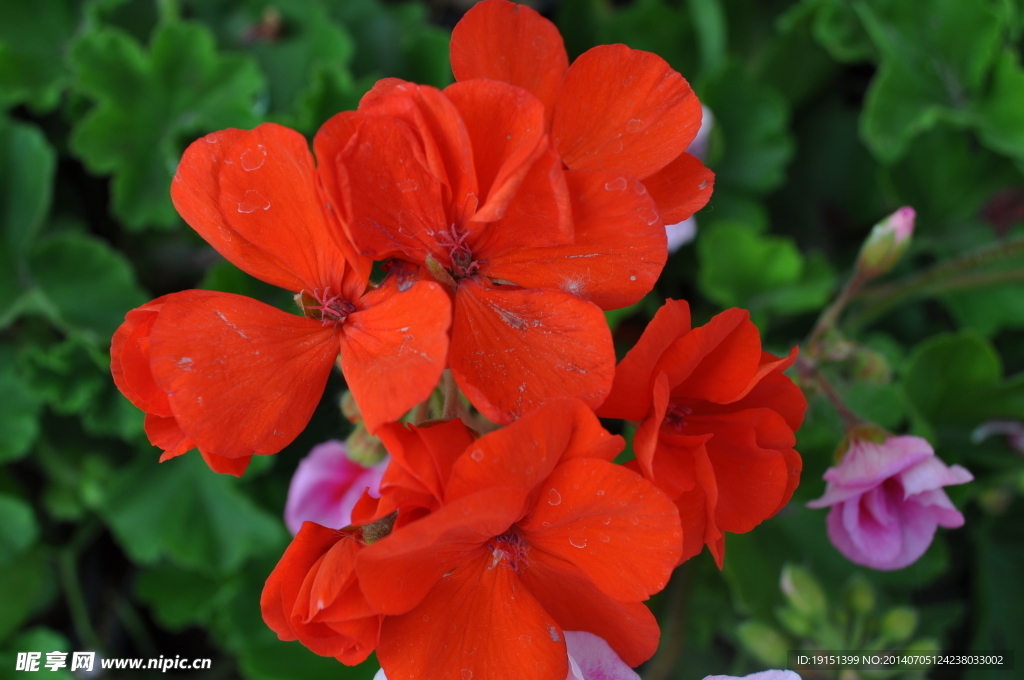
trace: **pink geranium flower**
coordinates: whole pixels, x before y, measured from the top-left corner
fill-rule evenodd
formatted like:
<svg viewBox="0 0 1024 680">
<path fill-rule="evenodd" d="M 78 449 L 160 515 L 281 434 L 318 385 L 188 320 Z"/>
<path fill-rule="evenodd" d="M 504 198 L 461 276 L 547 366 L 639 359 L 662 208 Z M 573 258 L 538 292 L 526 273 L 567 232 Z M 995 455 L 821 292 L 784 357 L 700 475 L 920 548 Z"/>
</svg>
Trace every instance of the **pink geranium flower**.
<svg viewBox="0 0 1024 680">
<path fill-rule="evenodd" d="M 806 504 L 811 508 L 832 507 L 827 521 L 829 537 L 837 549 L 854 563 L 884 571 L 904 568 L 917 560 L 926 550 L 933 539 L 937 526 L 956 528 L 964 525 L 964 518 L 944 492 L 942 487 L 970 482 L 974 476 L 960 465 L 948 466 L 936 457 L 930 444 L 919 436 L 888 437 L 883 443 L 854 439 L 840 465 L 827 469 L 824 478 L 828 483 L 824 496 Z"/>
<path fill-rule="evenodd" d="M 799 675 L 793 671 L 789 670 L 767 670 L 739 677 L 735 676 L 718 675 L 705 677 L 704 680 L 801 680 Z"/>
<path fill-rule="evenodd" d="M 285 523 L 292 534 L 297 534 L 304 521 L 311 521 L 334 530 L 350 525 L 352 509 L 364 491 L 368 489 L 373 496 L 378 496 L 380 480 L 388 463 L 389 457 L 371 467 L 366 467 L 349 459 L 345 445 L 341 442 L 333 440 L 315 446 L 299 464 L 290 484 L 285 510 Z"/>
</svg>

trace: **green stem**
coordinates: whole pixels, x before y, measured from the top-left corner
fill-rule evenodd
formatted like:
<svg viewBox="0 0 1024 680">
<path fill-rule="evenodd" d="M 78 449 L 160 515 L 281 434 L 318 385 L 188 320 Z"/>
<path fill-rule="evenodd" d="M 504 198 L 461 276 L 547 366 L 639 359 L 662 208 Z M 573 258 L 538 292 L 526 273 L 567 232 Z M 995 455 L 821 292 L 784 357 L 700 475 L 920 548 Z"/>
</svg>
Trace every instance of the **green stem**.
<svg viewBox="0 0 1024 680">
<path fill-rule="evenodd" d="M 859 273 L 855 273 L 847 282 L 835 300 L 822 312 L 804 345 L 808 354 L 816 357 L 820 342 L 825 333 L 834 327 L 846 305 L 863 285 L 868 280 Z"/>
<path fill-rule="evenodd" d="M 844 422 L 844 429 L 848 429 L 863 422 L 845 403 L 831 383 L 820 370 L 813 360 L 802 355 L 797 358 L 796 368 L 803 381 L 815 384 L 832 404 Z"/>
<path fill-rule="evenodd" d="M 81 644 L 90 649 L 100 651 L 102 646 L 90 620 L 88 610 L 77 575 L 77 551 L 70 546 L 57 550 L 57 562 L 58 574 L 75 632 Z"/>
<path fill-rule="evenodd" d="M 663 629 L 662 642 L 656 655 L 645 669 L 642 680 L 667 680 L 674 677 L 674 671 L 678 664 L 685 642 L 685 626 L 684 615 L 691 585 L 693 568 L 691 562 L 686 562 L 677 569 L 668 587 L 666 608 L 668 616 Z"/>
<path fill-rule="evenodd" d="M 1002 284 L 1024 282 L 1024 267 L 995 271 L 976 271 L 981 268 L 1019 256 L 1024 255 L 1024 239 L 1018 239 L 988 246 L 954 259 L 938 264 L 923 272 L 892 283 L 866 287 L 853 296 L 854 301 L 864 302 L 864 306 L 847 323 L 851 333 L 861 329 L 869 322 L 891 308 L 912 299 L 961 290 L 973 289 Z"/>
<path fill-rule="evenodd" d="M 454 377 L 450 369 L 446 369 L 442 375 L 442 380 L 444 395 L 444 405 L 441 420 L 448 421 L 458 417 L 459 413 L 459 389 L 454 379 Z"/>
</svg>

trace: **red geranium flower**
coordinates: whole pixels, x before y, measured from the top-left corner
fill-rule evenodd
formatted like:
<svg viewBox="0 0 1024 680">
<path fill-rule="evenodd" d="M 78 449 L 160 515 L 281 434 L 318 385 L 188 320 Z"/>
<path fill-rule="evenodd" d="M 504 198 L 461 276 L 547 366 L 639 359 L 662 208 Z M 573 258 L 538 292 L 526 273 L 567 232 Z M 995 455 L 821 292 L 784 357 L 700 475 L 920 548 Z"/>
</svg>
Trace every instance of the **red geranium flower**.
<svg viewBox="0 0 1024 680">
<path fill-rule="evenodd" d="M 622 45 L 603 45 L 590 49 L 569 65 L 562 38 L 555 26 L 529 7 L 502 0 L 483 0 L 472 7 L 454 29 L 450 48 L 452 68 L 457 81 L 484 78 L 510 83 L 532 92 L 545 106 L 545 118 L 560 157 L 570 170 L 618 170 L 640 180 L 655 200 L 664 224 L 680 223 L 704 206 L 711 196 L 714 176 L 696 157 L 684 152 L 700 129 L 702 109 L 688 82 L 659 56 Z"/>
<path fill-rule="evenodd" d="M 565 172 L 545 130 L 544 105 L 526 90 L 488 79 L 457 83 L 442 91 L 396 80 L 384 80 L 363 98 L 358 111 L 339 114 L 324 125 L 314 141 L 328 193 L 341 209 L 345 233 L 362 253 L 376 259 L 393 258 L 408 277 L 429 273 L 447 286 L 454 303 L 449 364 L 462 393 L 491 420 L 505 424 L 547 400 L 572 396 L 597 406 L 607 395 L 614 369 L 614 351 L 602 310 L 633 304 L 651 289 L 667 258 L 666 236 L 654 202 L 640 183 L 617 169 Z"/>
<path fill-rule="evenodd" d="M 563 630 L 585 630 L 605 639 L 625 662 L 634 666 L 649 658 L 657 647 L 659 627 L 642 600 L 664 587 L 680 553 L 680 533 L 676 509 L 665 495 L 637 473 L 610 462 L 624 443 L 603 430 L 593 413 L 579 400 L 550 402 L 507 427 L 477 439 L 459 420 L 418 428 L 389 423 L 380 430 L 394 459 L 380 487 L 381 500 L 367 499 L 378 522 L 395 520 L 393 532 L 363 548 L 337 571 L 348 575 L 354 563 L 360 591 L 315 586 L 291 607 L 305 613 L 313 602 L 325 611 L 354 611 L 363 599 L 384 616 L 377 655 L 389 679 L 430 677 L 564 680 L 568 669 Z M 309 582 L 306 561 L 278 565 L 273 582 Z"/>
<path fill-rule="evenodd" d="M 618 366 L 613 391 L 597 413 L 601 416 L 640 422 L 633 441 L 636 460 L 629 463 L 676 500 L 683 527 L 683 561 L 697 554 L 706 543 L 720 568 L 724 559 L 724 532 L 745 533 L 780 510 L 789 500 L 799 481 L 802 462 L 793 445 L 807 405 L 801 392 L 783 372 L 796 360 L 796 348 L 784 359 L 762 351 L 758 331 L 745 310 L 730 309 L 714 317 L 708 324 L 691 330 L 689 308 L 685 301 L 668 300 L 649 324 L 639 341 Z"/>
<path fill-rule="evenodd" d="M 228 260 L 257 278 L 296 292 L 306 318 L 290 314 L 240 295 L 194 290 L 165 296 L 130 312 L 112 341 L 112 372 L 119 389 L 146 414 L 146 430 L 152 443 L 164 449 L 163 461 L 197 446 L 212 469 L 241 475 L 253 454 L 274 454 L 289 443 L 303 430 L 321 397 L 332 366 L 341 352 L 341 368 L 370 430 L 399 416 L 429 395 L 443 370 L 450 319 L 443 290 L 431 281 L 404 287 L 391 278 L 378 288 L 367 288 L 369 262 L 330 234 L 336 218 L 321 195 L 315 167 L 306 140 L 296 132 L 267 123 L 251 131 L 227 130 L 200 138 L 185 151 L 172 187 L 172 199 L 183 218 Z"/>
</svg>

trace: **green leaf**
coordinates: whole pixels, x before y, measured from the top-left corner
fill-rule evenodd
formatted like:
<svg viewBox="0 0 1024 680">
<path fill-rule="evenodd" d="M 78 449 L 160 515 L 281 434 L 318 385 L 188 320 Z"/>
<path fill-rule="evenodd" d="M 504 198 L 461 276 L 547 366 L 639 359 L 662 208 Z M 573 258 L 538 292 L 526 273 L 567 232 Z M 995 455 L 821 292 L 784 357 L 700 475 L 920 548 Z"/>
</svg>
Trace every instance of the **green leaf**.
<svg viewBox="0 0 1024 680">
<path fill-rule="evenodd" d="M 816 8 L 813 21 L 812 30 L 814 37 L 829 53 L 836 61 L 853 63 L 873 60 L 876 55 L 875 48 L 851 4 L 842 0 L 809 0 L 808 4 Z"/>
<path fill-rule="evenodd" d="M 39 530 L 32 507 L 20 498 L 0 493 L 0 567 L 5 567 L 34 544 L 38 537 Z"/>
<path fill-rule="evenodd" d="M 835 284 L 835 275 L 823 257 L 815 255 L 806 261 L 793 241 L 786 237 L 761 234 L 759 229 L 737 222 L 716 222 L 699 233 L 697 245 L 699 262 L 698 283 L 704 296 L 724 307 L 740 306 L 750 309 L 753 314 L 775 313 L 783 315 L 793 314 L 820 308 L 827 300 Z"/>
<path fill-rule="evenodd" d="M 902 156 L 910 140 L 943 118 L 963 123 L 967 123 L 970 103 L 978 95 L 1000 47 L 1003 27 L 994 1 L 926 0 L 903 2 L 896 0 L 877 0 L 873 2 L 859 2 L 854 5 L 881 56 L 880 68 L 867 93 L 862 121 L 862 135 L 875 156 L 884 162 L 893 162 Z"/>
<path fill-rule="evenodd" d="M 30 253 L 29 266 L 36 285 L 45 295 L 57 316 L 57 322 L 71 329 L 77 329 L 99 345 L 108 345 L 110 337 L 123 320 L 126 312 L 144 303 L 148 297 L 137 285 L 131 266 L 124 256 L 97 239 L 82 234 L 64 233 L 39 242 Z"/>
<path fill-rule="evenodd" d="M 143 570 L 136 579 L 135 588 L 139 599 L 150 606 L 155 618 L 166 628 L 173 631 L 179 631 L 193 625 L 208 623 L 216 610 L 235 595 L 240 584 L 234 579 L 225 580 L 213 578 L 203 574 L 164 564 Z"/>
<path fill-rule="evenodd" d="M 1007 49 L 1002 52 L 996 64 L 992 77 L 992 85 L 987 97 L 978 105 L 978 130 L 980 138 L 989 148 L 1024 161 L 1024 71 L 1021 67 L 1019 57 L 1014 51 Z"/>
<path fill-rule="evenodd" d="M 212 34 L 202 24 L 167 22 L 155 29 L 148 53 L 125 32 L 107 27 L 85 34 L 71 47 L 70 60 L 76 90 L 94 100 L 97 105 L 74 127 L 69 146 L 93 173 L 113 173 L 113 210 L 129 228 L 138 230 L 150 226 L 170 227 L 180 222 L 169 199 L 169 185 L 185 143 L 202 133 L 229 127 L 251 128 L 259 122 L 255 109 L 255 97 L 264 85 L 258 69 L 249 57 L 217 54 Z"/>
<path fill-rule="evenodd" d="M 943 334 L 926 339 L 914 348 L 906 363 L 903 383 L 906 394 L 918 412 L 934 424 L 962 424 L 972 428 L 985 418 L 994 393 L 1002 378 L 1002 366 L 999 356 L 988 342 L 971 332 L 958 334 Z"/>
<path fill-rule="evenodd" d="M 4 639 L 20 627 L 38 607 L 45 595 L 52 577 L 51 569 L 45 551 L 38 546 L 9 565 L 0 566 L 0 601 L 3 605 L 0 609 L 0 640 Z M 32 647 L 14 647 L 19 651 L 32 651 Z M 54 651 L 53 647 L 44 651 Z"/>
<path fill-rule="evenodd" d="M 32 346 L 26 348 L 23 358 L 24 373 L 36 394 L 44 398 L 58 414 L 78 414 L 89 408 L 110 378 L 100 370 L 109 366 L 109 360 L 103 365 L 100 353 L 93 344 L 76 336 L 47 348 Z"/>
<path fill-rule="evenodd" d="M 50 207 L 52 181 L 56 162 L 55 154 L 40 131 L 33 126 L 14 122 L 0 114 L 0 245 L 0 328 L 13 318 L 15 303 L 21 294 L 26 275 L 23 259 L 26 250 L 38 231 Z M 0 10 L 0 24 L 2 24 L 2 10 Z"/>
<path fill-rule="evenodd" d="M 67 79 L 63 64 L 64 50 L 73 33 L 77 20 L 77 3 L 66 0 L 42 0 L 30 2 L 14 0 L 0 3 L 0 109 L 27 102 L 36 112 L 48 111 L 56 106 Z"/>
<path fill-rule="evenodd" d="M 241 490 L 237 480 L 212 472 L 196 452 L 159 464 L 148 455 L 127 471 L 101 511 L 122 547 L 133 560 L 145 564 L 153 564 L 163 557 L 179 567 L 213 574 L 231 572 L 252 556 L 281 550 L 286 535 L 282 520 L 257 507 Z"/>
<path fill-rule="evenodd" d="M 980 290 L 949 293 L 942 296 L 942 301 L 952 313 L 961 328 L 968 328 L 989 338 L 1003 328 L 1024 328 L 1024 285 L 1011 285 Z"/>
<path fill-rule="evenodd" d="M 721 9 L 714 0 L 689 0 L 689 12 L 670 5 L 662 0 L 640 0 L 616 11 L 613 20 L 602 23 L 596 40 L 599 44 L 622 43 L 632 48 L 656 53 L 663 58 L 675 69 L 691 79 L 696 75 L 698 64 L 708 59 L 721 61 L 725 38 L 723 26 L 714 26 L 715 22 L 722 22 Z M 698 34 L 693 30 L 696 22 L 702 22 L 707 33 Z"/>
<path fill-rule="evenodd" d="M 7 462 L 24 456 L 30 449 L 39 433 L 38 415 L 42 400 L 20 374 L 16 369 L 16 359 L 13 347 L 5 343 L 0 343 L 0 394 L 4 395 L 0 402 L 0 463 Z"/>
<path fill-rule="evenodd" d="M 976 527 L 977 538 L 973 561 L 978 577 L 972 579 L 974 612 L 977 622 L 971 648 L 975 650 L 1012 649 L 1024 636 L 1024 610 L 1018 605 L 1024 598 L 1024 586 L 1020 578 L 1020 565 L 1024 563 L 1024 504 L 1019 497 L 1002 517 L 986 519 Z M 973 679 L 1010 677 L 993 673 L 977 673 L 966 676 Z"/>
<path fill-rule="evenodd" d="M 772 87 L 755 80 L 738 63 L 732 63 L 702 89 L 701 100 L 715 113 L 716 125 L 713 137 L 710 167 L 716 172 L 716 184 L 760 194 L 769 192 L 779 187 L 785 180 L 785 169 L 793 154 L 794 144 L 788 130 L 789 110 L 784 97 Z M 714 149 L 720 143 L 722 150 Z"/>
</svg>

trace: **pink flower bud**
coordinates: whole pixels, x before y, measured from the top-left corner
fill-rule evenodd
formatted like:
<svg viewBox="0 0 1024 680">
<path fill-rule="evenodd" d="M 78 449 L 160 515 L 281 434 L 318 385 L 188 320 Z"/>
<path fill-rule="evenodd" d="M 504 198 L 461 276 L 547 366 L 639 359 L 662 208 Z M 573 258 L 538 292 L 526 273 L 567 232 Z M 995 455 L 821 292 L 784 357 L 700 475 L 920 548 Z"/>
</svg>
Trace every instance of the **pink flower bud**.
<svg viewBox="0 0 1024 680">
<path fill-rule="evenodd" d="M 340 529 L 350 524 L 352 509 L 364 491 L 368 490 L 374 496 L 378 495 L 380 481 L 390 459 L 386 459 L 371 467 L 366 467 L 349 459 L 344 443 L 332 440 L 318 445 L 301 461 L 291 480 L 284 515 L 286 525 L 293 534 L 297 534 L 304 521 L 310 521 L 334 529 Z"/>
<path fill-rule="evenodd" d="M 974 480 L 972 474 L 959 465 L 948 466 L 936 457 L 930 444 L 919 436 L 890 437 L 880 443 L 852 438 L 847 454 L 838 465 L 827 470 L 823 478 L 829 483 L 822 497 L 807 504 L 811 508 L 831 507 L 827 522 L 830 540 L 839 551 L 854 563 L 883 571 L 901 569 L 915 562 L 926 550 L 933 539 L 937 526 L 955 528 L 963 525 L 964 518 L 941 488 Z"/>
<path fill-rule="evenodd" d="M 904 206 L 874 226 L 862 247 L 857 266 L 859 274 L 867 278 L 873 278 L 888 272 L 901 258 L 909 246 L 914 228 L 916 213 L 912 207 Z"/>
</svg>

